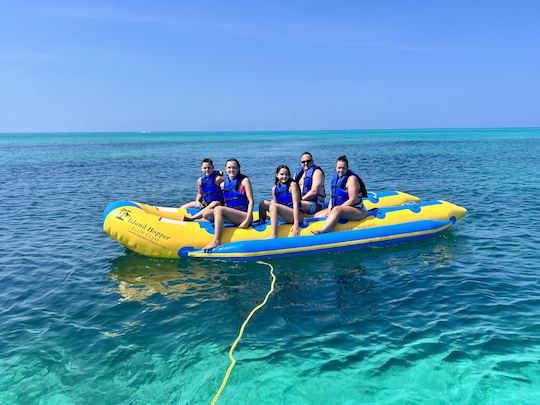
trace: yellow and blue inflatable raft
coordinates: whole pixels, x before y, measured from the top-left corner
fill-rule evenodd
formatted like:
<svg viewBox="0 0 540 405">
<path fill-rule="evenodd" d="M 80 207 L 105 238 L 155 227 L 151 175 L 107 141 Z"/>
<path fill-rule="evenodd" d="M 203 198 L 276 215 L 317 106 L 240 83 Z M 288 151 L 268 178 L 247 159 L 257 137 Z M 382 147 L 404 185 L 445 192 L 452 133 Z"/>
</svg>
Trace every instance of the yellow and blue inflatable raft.
<svg viewBox="0 0 540 405">
<path fill-rule="evenodd" d="M 130 201 L 118 201 L 110 204 L 106 209 L 103 216 L 103 229 L 109 236 L 128 248 L 142 255 L 166 258 L 190 257 L 225 260 L 249 260 L 333 251 L 341 251 L 373 246 L 379 246 L 434 236 L 448 228 L 456 221 L 465 215 L 466 209 L 445 201 L 428 201 L 422 202 L 416 197 L 397 191 L 388 191 L 379 193 L 370 193 L 364 204 L 369 211 L 368 216 L 360 221 L 341 221 L 332 232 L 326 234 L 312 235 L 311 230 L 321 229 L 324 218 L 307 218 L 302 226 L 298 237 L 289 237 L 291 224 L 279 224 L 278 239 L 267 239 L 270 235 L 270 226 L 269 221 L 244 229 L 239 229 L 231 225 L 226 225 L 222 239 L 223 244 L 209 252 L 199 250 L 212 240 L 214 232 L 213 224 L 205 221 L 187 222 L 182 220 L 186 210 L 175 208 L 158 207 Z"/>
</svg>

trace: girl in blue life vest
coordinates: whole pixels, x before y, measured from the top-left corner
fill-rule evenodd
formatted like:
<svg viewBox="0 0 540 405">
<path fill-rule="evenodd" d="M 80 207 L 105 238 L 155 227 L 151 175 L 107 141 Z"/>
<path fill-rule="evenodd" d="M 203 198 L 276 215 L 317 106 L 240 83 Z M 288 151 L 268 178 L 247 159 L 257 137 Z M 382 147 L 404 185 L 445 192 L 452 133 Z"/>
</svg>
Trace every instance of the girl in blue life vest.
<svg viewBox="0 0 540 405">
<path fill-rule="evenodd" d="M 201 171 L 203 175 L 197 180 L 198 193 L 195 200 L 185 204 L 180 208 L 197 208 L 201 209 L 198 213 L 190 217 L 184 216 L 184 221 L 191 221 L 201 219 L 205 213 L 211 209 L 223 204 L 223 195 L 220 185 L 224 182 L 223 175 L 219 172 L 214 170 L 214 165 L 211 159 L 206 158 L 201 161 Z"/>
<path fill-rule="evenodd" d="M 299 232 L 299 226 L 303 219 L 303 212 L 301 211 L 300 194 L 300 190 L 297 183 L 292 180 L 289 168 L 284 165 L 277 166 L 275 177 L 275 185 L 272 189 L 272 200 L 269 206 L 272 233 L 269 239 L 277 238 L 278 222 L 281 217 L 286 223 L 293 224 L 291 231 L 291 236 L 297 236 Z"/>
<path fill-rule="evenodd" d="M 319 166 L 315 165 L 312 154 L 306 151 L 301 156 L 300 160 L 301 166 L 292 178 L 299 186 L 301 193 L 301 209 L 305 214 L 312 215 L 324 208 L 325 204 L 325 176 L 323 170 Z M 264 222 L 267 216 L 266 213 L 269 209 L 270 205 L 270 201 L 264 200 L 259 203 L 259 219 Z"/>
<path fill-rule="evenodd" d="M 340 219 L 351 220 L 362 220 L 366 215 L 366 210 L 363 205 L 362 198 L 367 197 L 367 192 L 364 184 L 358 175 L 348 169 L 348 160 L 346 156 L 342 155 L 337 159 L 336 166 L 336 173 L 332 180 L 332 189 L 329 207 L 319 212 L 314 216 L 319 217 L 328 216 L 324 224 L 320 230 L 311 232 L 314 234 L 326 233 L 333 229 Z"/>
<path fill-rule="evenodd" d="M 215 234 L 214 239 L 202 249 L 210 250 L 220 245 L 224 222 L 227 221 L 238 226 L 238 228 L 246 229 L 251 225 L 253 218 L 252 214 L 254 206 L 253 194 L 250 181 L 247 176 L 240 173 L 240 164 L 237 159 L 229 159 L 226 163 L 225 168 L 226 176 L 221 186 L 223 192 L 224 206 L 218 206 L 206 212 L 203 217 L 208 220 L 214 222 Z"/>
</svg>

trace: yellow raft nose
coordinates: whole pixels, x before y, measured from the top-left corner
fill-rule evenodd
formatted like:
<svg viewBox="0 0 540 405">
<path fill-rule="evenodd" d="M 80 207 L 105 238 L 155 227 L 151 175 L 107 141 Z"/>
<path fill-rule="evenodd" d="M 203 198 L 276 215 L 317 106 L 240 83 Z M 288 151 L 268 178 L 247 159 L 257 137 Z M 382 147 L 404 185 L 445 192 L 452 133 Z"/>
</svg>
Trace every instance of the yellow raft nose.
<svg viewBox="0 0 540 405">
<path fill-rule="evenodd" d="M 446 201 L 442 201 L 446 204 L 446 207 L 448 212 L 449 218 L 455 217 L 457 219 L 455 220 L 459 220 L 463 217 L 464 217 L 467 212 L 467 209 L 463 207 L 457 205 Z"/>
</svg>

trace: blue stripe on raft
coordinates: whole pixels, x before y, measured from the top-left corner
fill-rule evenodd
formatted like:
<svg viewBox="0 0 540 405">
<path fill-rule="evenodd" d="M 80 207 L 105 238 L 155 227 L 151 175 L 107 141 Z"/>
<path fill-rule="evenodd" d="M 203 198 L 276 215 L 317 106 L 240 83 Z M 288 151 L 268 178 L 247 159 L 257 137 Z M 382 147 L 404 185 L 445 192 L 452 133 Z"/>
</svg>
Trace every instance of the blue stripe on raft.
<svg viewBox="0 0 540 405">
<path fill-rule="evenodd" d="M 374 203 L 378 203 L 380 198 L 383 197 L 393 196 L 398 195 L 398 191 L 384 191 L 380 192 L 368 192 L 368 194 L 367 198 L 370 202 Z"/>
<path fill-rule="evenodd" d="M 430 238 L 437 236 L 445 230 L 442 230 L 437 232 L 427 234 L 410 236 L 381 241 L 371 242 L 346 246 L 322 248 L 313 250 L 279 253 L 270 253 L 247 257 L 245 256 L 227 256 L 229 257 L 212 256 L 212 254 L 208 254 L 203 257 L 198 256 L 197 258 L 203 259 L 227 261 L 247 261 L 282 258 L 292 257 L 332 252 L 341 252 L 374 247 L 381 247 Z"/>
<path fill-rule="evenodd" d="M 255 253 L 255 252 L 299 248 L 303 248 L 324 245 L 375 238 L 433 230 L 453 223 L 452 221 L 446 220 L 422 220 L 401 224 L 391 225 L 373 228 L 334 232 L 310 236 L 291 237 L 271 239 L 240 241 L 230 243 L 216 247 L 212 252 L 216 254 Z M 336 250 L 341 248 L 329 248 L 329 250 Z"/>
<path fill-rule="evenodd" d="M 102 219 L 102 224 L 104 224 L 106 218 L 109 214 L 112 211 L 118 208 L 127 206 L 131 206 L 139 208 L 141 207 L 137 204 L 130 201 L 123 200 L 119 200 L 111 203 L 105 208 Z"/>
<path fill-rule="evenodd" d="M 437 199 L 432 201 L 410 202 L 405 203 L 399 206 L 394 206 L 388 207 L 378 208 L 376 209 L 385 213 L 408 209 L 414 212 L 419 212 L 418 208 L 429 206 L 440 205 L 443 203 Z"/>
<path fill-rule="evenodd" d="M 185 246 L 185 247 L 180 248 L 178 252 L 178 257 L 181 258 L 187 258 L 190 252 L 198 250 L 193 247 L 189 246 Z"/>
</svg>

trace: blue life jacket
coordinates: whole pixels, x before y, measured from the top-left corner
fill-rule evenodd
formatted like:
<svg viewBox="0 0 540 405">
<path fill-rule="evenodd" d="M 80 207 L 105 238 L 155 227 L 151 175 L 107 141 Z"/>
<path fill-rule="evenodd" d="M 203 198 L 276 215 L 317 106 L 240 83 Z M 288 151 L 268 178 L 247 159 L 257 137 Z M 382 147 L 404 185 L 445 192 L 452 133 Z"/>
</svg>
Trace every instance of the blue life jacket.
<svg viewBox="0 0 540 405">
<path fill-rule="evenodd" d="M 303 187 L 300 193 L 302 197 L 310 191 L 312 186 L 313 181 L 312 178 L 314 173 L 318 168 L 322 172 L 324 177 L 324 171 L 318 166 L 314 165 L 305 172 L 300 168 L 296 173 L 293 179 L 295 181 L 299 184 L 300 179 L 304 176 Z M 324 203 L 326 195 L 324 181 L 319 190 L 319 193 L 311 198 L 309 201 L 313 201 L 322 206 Z"/>
<path fill-rule="evenodd" d="M 331 184 L 331 195 L 332 207 L 334 207 L 342 204 L 349 199 L 349 195 L 346 186 L 349 177 L 353 176 L 357 178 L 359 182 L 360 186 L 358 197 L 360 198 L 360 202 L 357 206 L 362 206 L 362 198 L 367 197 L 367 191 L 365 186 L 361 178 L 349 169 L 346 174 L 342 177 L 338 177 L 337 173 L 333 176 Z"/>
<path fill-rule="evenodd" d="M 214 201 L 218 201 L 223 202 L 223 194 L 220 186 L 216 185 L 215 182 L 216 177 L 221 175 L 221 173 L 217 171 L 213 171 L 208 177 L 202 176 L 200 177 L 201 185 L 202 197 L 205 202 L 210 203 Z"/>
<path fill-rule="evenodd" d="M 223 194 L 225 206 L 242 211 L 246 212 L 248 208 L 248 200 L 246 194 L 239 191 L 242 181 L 247 177 L 240 173 L 231 181 L 227 175 L 224 179 L 223 190 Z"/>
<path fill-rule="evenodd" d="M 291 182 L 291 179 L 284 184 L 280 183 L 274 186 L 274 191 L 277 203 L 287 206 L 291 208 L 293 207 L 293 201 L 292 194 L 289 190 Z"/>
</svg>

